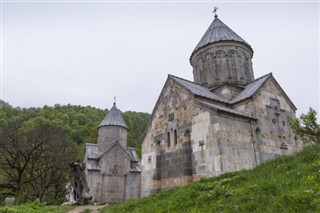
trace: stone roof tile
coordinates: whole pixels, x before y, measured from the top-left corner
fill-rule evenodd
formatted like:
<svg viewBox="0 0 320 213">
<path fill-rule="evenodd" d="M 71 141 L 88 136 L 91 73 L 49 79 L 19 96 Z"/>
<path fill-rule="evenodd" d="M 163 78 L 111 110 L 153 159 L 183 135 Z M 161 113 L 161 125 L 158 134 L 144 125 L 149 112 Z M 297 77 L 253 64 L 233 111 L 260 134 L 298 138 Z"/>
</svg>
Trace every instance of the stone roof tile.
<svg viewBox="0 0 320 213">
<path fill-rule="evenodd" d="M 234 41 L 238 42 L 243 43 L 249 46 L 250 49 L 252 49 L 250 45 L 236 33 L 230 28 L 225 24 L 216 16 L 215 18 L 205 33 L 196 47 L 193 52 L 193 53 L 202 47 L 203 47 L 209 44 L 221 41 Z"/>
<path fill-rule="evenodd" d="M 168 76 L 170 77 L 183 86 L 189 90 L 192 94 L 207 98 L 222 102 L 227 103 L 228 103 L 228 101 L 227 99 L 212 92 L 206 87 L 200 85 L 195 83 L 178 77 L 171 75 Z"/>
<path fill-rule="evenodd" d="M 273 75 L 270 73 L 268 74 L 256 79 L 247 85 L 243 91 L 241 92 L 232 100 L 229 102 L 232 104 L 236 103 L 251 97 L 254 95 L 269 78 L 269 77 Z"/>
<path fill-rule="evenodd" d="M 99 128 L 103 126 L 120 126 L 125 128 L 128 129 L 128 128 L 122 116 L 121 115 L 121 111 L 118 109 L 117 108 L 115 102 L 113 106 L 111 109 L 108 113 L 104 118 L 101 123 L 100 122 Z"/>
</svg>

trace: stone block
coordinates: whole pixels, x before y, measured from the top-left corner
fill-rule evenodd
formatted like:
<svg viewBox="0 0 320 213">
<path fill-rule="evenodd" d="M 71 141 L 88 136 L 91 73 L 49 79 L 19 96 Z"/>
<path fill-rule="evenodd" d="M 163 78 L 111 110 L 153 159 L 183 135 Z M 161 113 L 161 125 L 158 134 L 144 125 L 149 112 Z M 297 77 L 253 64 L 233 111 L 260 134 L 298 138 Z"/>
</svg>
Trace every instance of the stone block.
<svg viewBox="0 0 320 213">
<path fill-rule="evenodd" d="M 4 204 L 7 205 L 13 205 L 15 202 L 15 198 L 13 197 L 7 197 L 6 199 L 5 197 Z"/>
<path fill-rule="evenodd" d="M 218 144 L 218 146 L 227 146 L 228 144 L 227 139 L 225 138 L 218 138 L 217 142 Z"/>
</svg>

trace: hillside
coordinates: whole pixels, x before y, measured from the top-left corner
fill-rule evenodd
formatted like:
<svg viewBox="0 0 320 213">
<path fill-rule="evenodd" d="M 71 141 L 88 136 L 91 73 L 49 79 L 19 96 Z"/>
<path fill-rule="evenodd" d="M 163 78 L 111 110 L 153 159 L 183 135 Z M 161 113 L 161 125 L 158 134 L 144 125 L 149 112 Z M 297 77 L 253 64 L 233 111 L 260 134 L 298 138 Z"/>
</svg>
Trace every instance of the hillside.
<svg viewBox="0 0 320 213">
<path fill-rule="evenodd" d="M 122 204 L 112 205 L 102 210 L 102 212 L 320 212 L 320 146 L 309 146 L 297 154 L 285 157 L 278 158 L 263 164 L 252 170 L 229 173 L 213 178 L 202 180 L 184 187 L 179 187 L 165 191 L 157 195 L 152 196 L 139 200 L 130 201 Z"/>
</svg>

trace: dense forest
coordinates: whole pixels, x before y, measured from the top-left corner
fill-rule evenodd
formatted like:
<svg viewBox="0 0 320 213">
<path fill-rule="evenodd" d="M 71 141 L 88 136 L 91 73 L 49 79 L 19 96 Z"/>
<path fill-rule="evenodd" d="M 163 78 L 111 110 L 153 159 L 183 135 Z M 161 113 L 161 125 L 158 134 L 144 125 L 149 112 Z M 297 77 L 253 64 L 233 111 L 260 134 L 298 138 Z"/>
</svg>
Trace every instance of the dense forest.
<svg viewBox="0 0 320 213">
<path fill-rule="evenodd" d="M 20 202 L 24 202 L 36 199 L 43 201 L 50 202 L 62 200 L 64 193 L 64 186 L 68 172 L 68 163 L 74 161 L 82 161 L 84 150 L 84 143 L 96 143 L 98 134 L 97 127 L 107 113 L 109 109 L 103 110 L 89 106 L 61 105 L 57 104 L 53 106 L 45 106 L 41 108 L 27 108 L 13 107 L 0 99 L 0 200 L 7 196 L 15 196 Z M 136 148 L 138 154 L 141 155 L 141 149 L 140 138 L 149 120 L 150 115 L 146 113 L 128 111 L 121 113 L 129 128 L 128 137 L 128 146 Z"/>
</svg>

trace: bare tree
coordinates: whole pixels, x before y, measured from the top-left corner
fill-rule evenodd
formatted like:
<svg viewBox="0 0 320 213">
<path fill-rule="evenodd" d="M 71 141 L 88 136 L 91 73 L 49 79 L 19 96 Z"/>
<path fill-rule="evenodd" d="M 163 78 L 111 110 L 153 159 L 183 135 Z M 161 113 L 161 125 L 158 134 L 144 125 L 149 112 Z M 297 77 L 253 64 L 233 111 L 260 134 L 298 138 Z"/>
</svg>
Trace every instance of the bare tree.
<svg viewBox="0 0 320 213">
<path fill-rule="evenodd" d="M 64 133 L 62 129 L 58 127 L 43 117 L 37 117 L 27 121 L 17 120 L 10 121 L 6 127 L 1 128 L 0 147 L 0 169 L 5 178 L 0 184 L 0 194 L 14 196 L 18 197 L 19 201 L 23 202 L 37 198 L 41 201 L 51 201 L 64 195 L 64 186 L 66 181 L 66 177 L 69 171 L 68 162 L 74 161 L 75 155 L 75 147 L 69 137 Z"/>
</svg>

